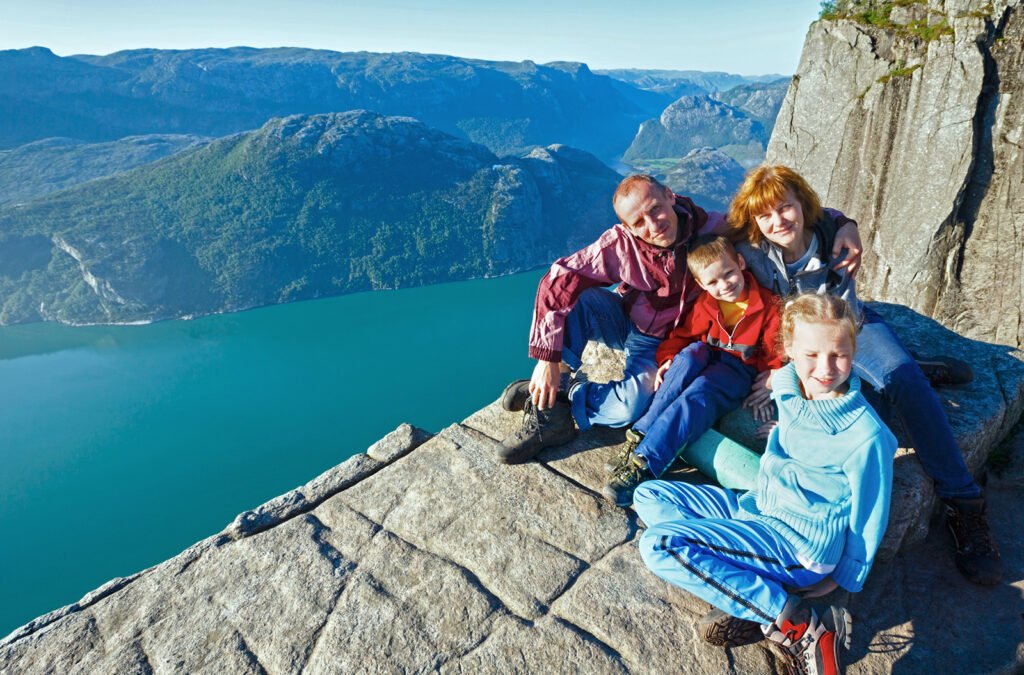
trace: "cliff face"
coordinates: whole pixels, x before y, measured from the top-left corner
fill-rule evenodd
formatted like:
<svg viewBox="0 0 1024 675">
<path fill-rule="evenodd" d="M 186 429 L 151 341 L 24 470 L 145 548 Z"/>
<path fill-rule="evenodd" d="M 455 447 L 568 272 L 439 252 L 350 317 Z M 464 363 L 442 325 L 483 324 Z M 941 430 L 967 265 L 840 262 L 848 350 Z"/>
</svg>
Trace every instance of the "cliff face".
<svg viewBox="0 0 1024 675">
<path fill-rule="evenodd" d="M 798 70 L 783 105 L 767 153 L 768 161 L 797 167 L 828 203 L 857 219 L 867 249 L 859 284 L 863 296 L 906 304 L 964 335 L 1017 346 L 1024 344 L 1024 173 L 1024 102 L 1024 10 L 1018 0 L 992 2 L 931 0 L 912 3 L 853 3 L 840 6 L 810 28 Z"/>
</svg>

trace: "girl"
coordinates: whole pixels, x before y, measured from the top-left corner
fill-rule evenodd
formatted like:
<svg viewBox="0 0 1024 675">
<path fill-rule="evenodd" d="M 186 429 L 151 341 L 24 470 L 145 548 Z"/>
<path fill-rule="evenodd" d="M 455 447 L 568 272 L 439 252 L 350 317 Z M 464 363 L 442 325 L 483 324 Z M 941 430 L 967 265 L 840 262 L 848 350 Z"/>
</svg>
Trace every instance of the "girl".
<svg viewBox="0 0 1024 675">
<path fill-rule="evenodd" d="M 810 672 L 838 672 L 838 649 L 849 646 L 850 618 L 845 609 L 831 606 L 821 617 L 785 588 L 805 588 L 804 597 L 820 596 L 839 586 L 854 593 L 862 588 L 886 528 L 896 439 L 861 395 L 859 378 L 852 374 L 857 335 L 855 314 L 846 302 L 835 296 L 806 294 L 787 304 L 780 327 L 784 350 L 791 363 L 774 373 L 772 397 L 779 408 L 779 423 L 771 432 L 761 460 L 756 489 L 739 496 L 721 487 L 662 481 L 645 482 L 635 492 L 634 508 L 648 527 L 639 544 L 645 564 L 656 574 L 702 598 L 730 616 L 759 625 L 761 633 L 781 645 Z"/>
<path fill-rule="evenodd" d="M 956 564 L 963 575 L 975 583 L 990 585 L 998 583 L 1002 575 L 1000 558 L 990 534 L 981 490 L 968 471 L 945 414 L 922 370 L 881 316 L 857 301 L 854 280 L 834 253 L 837 221 L 820 204 L 819 198 L 800 175 L 788 167 L 764 165 L 749 173 L 730 206 L 729 221 L 747 241 L 736 245 L 759 284 L 783 297 L 800 292 L 826 293 L 843 297 L 852 305 L 860 327 L 854 370 L 870 387 L 871 402 L 887 419 L 890 409 L 898 415 L 911 440 L 925 472 L 935 481 L 936 491 L 945 504 L 948 525 L 953 534 Z M 745 405 L 758 408 L 768 399 L 767 377 L 759 377 Z"/>
</svg>

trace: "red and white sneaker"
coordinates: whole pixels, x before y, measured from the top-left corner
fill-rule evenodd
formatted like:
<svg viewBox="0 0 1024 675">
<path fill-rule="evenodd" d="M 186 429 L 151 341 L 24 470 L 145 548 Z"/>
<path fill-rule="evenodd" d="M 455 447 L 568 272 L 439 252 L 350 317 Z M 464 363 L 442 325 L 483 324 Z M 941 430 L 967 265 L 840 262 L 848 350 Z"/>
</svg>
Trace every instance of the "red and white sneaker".
<svg viewBox="0 0 1024 675">
<path fill-rule="evenodd" d="M 849 648 L 851 642 L 852 620 L 848 611 L 844 607 L 831 606 L 819 617 L 816 611 L 802 604 L 798 598 L 791 597 L 779 617 L 764 629 L 767 638 L 782 647 L 789 659 L 790 672 L 811 675 L 837 675 L 843 672 L 839 651 Z"/>
</svg>

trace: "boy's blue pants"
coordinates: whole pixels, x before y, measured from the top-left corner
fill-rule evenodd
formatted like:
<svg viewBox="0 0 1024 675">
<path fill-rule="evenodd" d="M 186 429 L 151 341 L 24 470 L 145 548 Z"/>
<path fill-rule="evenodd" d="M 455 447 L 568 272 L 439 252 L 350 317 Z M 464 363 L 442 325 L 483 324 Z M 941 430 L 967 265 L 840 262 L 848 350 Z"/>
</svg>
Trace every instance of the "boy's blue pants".
<svg viewBox="0 0 1024 675">
<path fill-rule="evenodd" d="M 648 528 L 640 539 L 639 546 L 644 563 L 659 577 L 701 598 L 730 615 L 763 624 L 771 623 L 781 612 L 788 598 L 787 586 L 797 588 L 809 586 L 822 580 L 826 575 L 805 569 L 798 561 L 791 545 L 764 522 L 754 519 L 738 519 L 740 512 L 735 493 L 720 487 L 664 481 L 649 481 L 639 485 L 634 494 L 634 508 Z"/>
<path fill-rule="evenodd" d="M 632 427 L 645 436 L 636 452 L 645 458 L 654 476 L 660 476 L 673 461 L 682 447 L 700 437 L 722 416 L 738 408 L 749 393 L 756 369 L 743 363 L 741 359 L 733 354 L 712 348 L 703 341 L 690 345 L 676 355 L 647 412 Z"/>
</svg>

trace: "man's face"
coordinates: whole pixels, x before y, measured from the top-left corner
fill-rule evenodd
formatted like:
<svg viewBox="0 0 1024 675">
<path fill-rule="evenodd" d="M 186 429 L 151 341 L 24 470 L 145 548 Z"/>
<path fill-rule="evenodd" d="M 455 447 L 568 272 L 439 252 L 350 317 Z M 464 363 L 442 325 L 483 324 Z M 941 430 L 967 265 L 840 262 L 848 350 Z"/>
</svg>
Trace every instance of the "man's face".
<svg viewBox="0 0 1024 675">
<path fill-rule="evenodd" d="M 678 233 L 678 217 L 673 208 L 675 197 L 671 190 L 652 185 L 641 184 L 638 188 L 628 195 L 619 199 L 614 205 L 614 209 L 621 222 L 639 238 L 655 246 L 668 247 L 675 243 Z"/>
</svg>

